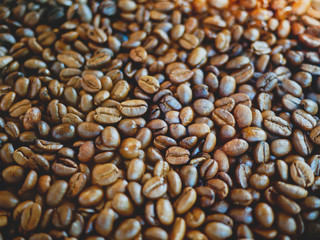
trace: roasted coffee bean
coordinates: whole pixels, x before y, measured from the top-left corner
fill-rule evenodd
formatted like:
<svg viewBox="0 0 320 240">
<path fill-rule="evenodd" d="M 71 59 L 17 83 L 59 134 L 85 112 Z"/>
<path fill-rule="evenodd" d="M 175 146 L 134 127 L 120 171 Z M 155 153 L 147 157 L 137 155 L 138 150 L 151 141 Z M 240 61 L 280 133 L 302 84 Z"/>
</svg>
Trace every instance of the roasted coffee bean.
<svg viewBox="0 0 320 240">
<path fill-rule="evenodd" d="M 88 188 L 87 188 L 80 193 L 78 197 L 78 201 L 81 206 L 84 207 L 91 207 L 97 205 L 103 198 L 103 189 L 97 186 L 92 186 Z"/>
<path fill-rule="evenodd" d="M 275 116 L 270 116 L 265 119 L 264 119 L 263 123 L 266 129 L 272 133 L 276 134 L 277 135 L 282 136 L 284 137 L 289 136 L 292 134 L 292 130 L 288 122 L 279 117 Z"/>
<path fill-rule="evenodd" d="M 143 100 L 127 100 L 129 101 L 125 101 L 120 104 L 119 109 L 122 114 L 128 117 L 135 117 L 143 115 L 147 110 L 148 106 L 148 104 Z"/>
<path fill-rule="evenodd" d="M 77 132 L 81 138 L 88 139 L 90 139 L 96 137 L 102 132 L 103 128 L 101 125 L 95 123 L 89 122 L 81 122 L 77 127 Z"/>
<path fill-rule="evenodd" d="M 114 164 L 110 163 L 105 163 L 107 164 L 103 164 L 97 165 L 93 168 L 92 173 L 92 182 L 100 186 L 105 186 L 109 185 L 113 183 L 118 179 L 120 174 L 119 171 L 119 170 Z"/>
<path fill-rule="evenodd" d="M 290 173 L 291 177 L 294 182 L 302 187 L 310 187 L 314 182 L 314 175 L 312 170 L 308 164 L 304 162 L 300 161 L 296 161 L 292 163 L 290 167 Z"/>
<path fill-rule="evenodd" d="M 21 228 L 25 231 L 31 231 L 35 229 L 39 223 L 40 221 L 42 210 L 41 206 L 40 205 L 36 203 L 32 203 L 23 210 L 21 217 Z"/>
<path fill-rule="evenodd" d="M 312 142 L 318 145 L 320 144 L 320 137 L 319 139 L 320 133 L 320 127 L 318 126 L 314 128 L 310 133 L 310 135 L 309 135 Z"/>
<path fill-rule="evenodd" d="M 58 180 L 49 187 L 48 192 L 46 198 L 46 202 L 49 206 L 54 207 L 58 206 L 62 201 L 67 191 L 68 185 L 66 181 L 62 180 Z"/>
<path fill-rule="evenodd" d="M 140 88 L 144 91 L 149 94 L 153 94 L 157 92 L 160 88 L 160 85 L 158 79 L 154 78 L 156 77 L 145 75 L 147 76 L 143 76 L 138 80 L 138 84 Z"/>
<path fill-rule="evenodd" d="M 166 152 L 166 161 L 171 164 L 174 165 L 179 165 L 187 163 L 189 160 L 190 152 L 186 149 L 181 147 L 173 146 L 174 147 L 170 147 Z"/>
<path fill-rule="evenodd" d="M 95 110 L 95 114 L 93 115 L 94 121 L 95 119 L 98 123 L 105 124 L 111 124 L 119 122 L 122 118 L 121 112 L 116 108 L 110 107 L 100 107 L 96 109 Z"/>
<path fill-rule="evenodd" d="M 197 197 L 197 194 L 195 190 L 191 187 L 186 187 L 182 192 L 180 196 L 175 202 L 174 204 L 175 210 L 177 214 L 183 214 L 190 210 L 196 201 Z"/>
<path fill-rule="evenodd" d="M 223 150 L 227 155 L 232 156 L 237 156 L 242 154 L 247 151 L 248 147 L 249 147 L 248 143 L 244 140 L 240 139 L 234 139 L 228 142 L 223 145 Z"/>
<path fill-rule="evenodd" d="M 80 193 L 84 188 L 86 184 L 87 180 L 87 178 L 85 174 L 83 173 L 77 173 L 73 174 L 69 181 L 68 186 L 68 191 L 67 195 L 70 197 L 74 197 L 80 194 Z"/>
<path fill-rule="evenodd" d="M 319 10 L 316 1 L 244 1 L 215 0 L 177 1 L 123 0 L 83 1 L 10 1 L 0 2 L 0 183 L 1 188 L 0 201 L 0 239 L 182 239 L 316 239 L 320 228 L 318 222 L 319 215 L 320 163 L 318 152 L 320 141 L 318 107 L 320 103 Z"/>
</svg>

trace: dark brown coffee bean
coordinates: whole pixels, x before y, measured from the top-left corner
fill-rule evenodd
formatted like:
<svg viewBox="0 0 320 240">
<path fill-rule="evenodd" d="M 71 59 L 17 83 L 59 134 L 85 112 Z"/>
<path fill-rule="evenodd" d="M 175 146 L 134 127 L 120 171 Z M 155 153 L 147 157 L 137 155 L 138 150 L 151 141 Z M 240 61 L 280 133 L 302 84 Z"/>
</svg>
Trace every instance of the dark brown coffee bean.
<svg viewBox="0 0 320 240">
<path fill-rule="evenodd" d="M 96 137 L 100 134 L 103 129 L 104 128 L 100 125 L 95 123 L 89 122 L 82 122 L 84 123 L 80 123 L 77 127 L 77 132 L 81 138 L 88 139 L 90 139 Z"/>
<path fill-rule="evenodd" d="M 206 235 L 211 239 L 225 239 L 229 238 L 232 234 L 232 228 L 229 226 L 223 223 L 219 222 L 211 222 L 206 225 L 204 230 Z"/>
<path fill-rule="evenodd" d="M 86 184 L 87 180 L 87 178 L 85 174 L 83 173 L 77 173 L 73 174 L 69 181 L 68 186 L 68 191 L 67 195 L 72 198 L 75 197 L 80 194 L 80 193 L 84 188 Z"/>
<path fill-rule="evenodd" d="M 1 193 L 0 198 L 0 204 L 1 208 L 8 209 L 12 209 L 16 207 L 16 206 L 19 202 L 19 200 L 17 196 L 11 192 L 3 190 L 3 191 L 0 192 Z"/>
<path fill-rule="evenodd" d="M 132 239 L 138 235 L 140 233 L 141 229 L 141 225 L 139 221 L 133 218 L 131 218 L 122 222 L 115 232 L 115 239 L 117 240 L 124 239 L 122 240 Z"/>
<path fill-rule="evenodd" d="M 271 226 L 273 223 L 275 218 L 273 209 L 266 203 L 260 202 L 262 203 L 258 203 L 255 208 L 255 215 L 257 219 L 261 225 L 267 228 Z"/>
<path fill-rule="evenodd" d="M 277 182 L 275 186 L 279 193 L 283 194 L 292 199 L 301 199 L 307 197 L 308 193 L 304 188 L 299 186 L 286 183 L 282 182 Z"/>
<path fill-rule="evenodd" d="M 58 160 L 54 162 L 52 166 L 52 170 L 56 175 L 61 176 L 63 177 L 72 175 L 74 173 L 78 170 L 78 167 L 76 163 L 69 159 L 65 158 L 59 158 Z"/>
<path fill-rule="evenodd" d="M 66 141 L 70 140 L 74 138 L 76 132 L 74 131 L 76 130 L 74 126 L 70 124 L 62 124 L 55 126 L 52 130 L 52 135 L 55 140 L 60 141 Z"/>
</svg>

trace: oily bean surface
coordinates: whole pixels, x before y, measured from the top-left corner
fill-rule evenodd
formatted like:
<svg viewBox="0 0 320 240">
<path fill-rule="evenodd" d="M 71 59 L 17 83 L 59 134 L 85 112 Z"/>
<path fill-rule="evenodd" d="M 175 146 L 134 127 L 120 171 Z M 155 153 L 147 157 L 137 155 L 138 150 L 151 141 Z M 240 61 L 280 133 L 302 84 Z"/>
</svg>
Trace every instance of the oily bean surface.
<svg viewBox="0 0 320 240">
<path fill-rule="evenodd" d="M 147 239 L 158 240 L 272 239 L 287 240 L 319 239 L 320 229 L 320 126 L 319 115 L 320 93 L 320 0 L 280 0 L 276 1 L 238 0 L 195 0 L 191 1 L 147 0 L 55 0 L 20 1 L 0 0 L 0 239 L 33 240 L 45 239 L 88 240 L 112 239 L 119 240 Z"/>
</svg>

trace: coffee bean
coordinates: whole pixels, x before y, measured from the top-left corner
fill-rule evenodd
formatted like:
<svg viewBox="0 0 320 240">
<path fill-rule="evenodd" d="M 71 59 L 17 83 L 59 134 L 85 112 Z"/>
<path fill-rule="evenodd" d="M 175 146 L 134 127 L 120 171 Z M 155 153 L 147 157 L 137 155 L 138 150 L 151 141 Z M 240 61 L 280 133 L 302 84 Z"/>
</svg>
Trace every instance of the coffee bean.
<svg viewBox="0 0 320 240">
<path fill-rule="evenodd" d="M 157 92 L 160 88 L 159 82 L 155 77 L 146 75 L 147 76 L 143 76 L 138 80 L 138 84 L 140 88 L 144 91 L 149 94 L 153 94 Z"/>
<path fill-rule="evenodd" d="M 265 203 L 261 202 L 263 203 L 258 203 L 255 208 L 255 215 L 257 219 L 261 225 L 267 228 L 271 226 L 273 224 L 275 216 L 274 215 L 273 209 L 266 203 Z"/>
<path fill-rule="evenodd" d="M 227 155 L 232 156 L 237 156 L 242 154 L 247 151 L 248 147 L 249 147 L 248 143 L 244 140 L 240 139 L 234 139 L 230 141 L 223 145 L 223 150 Z"/>
<path fill-rule="evenodd" d="M 314 175 L 309 165 L 303 162 L 299 161 L 296 161 L 292 163 L 290 167 L 290 173 L 291 177 L 294 182 L 302 187 L 310 187 L 314 182 Z"/>
<path fill-rule="evenodd" d="M 105 236 L 109 235 L 113 228 L 113 224 L 116 219 L 116 214 L 114 210 L 111 209 L 113 208 L 105 208 L 99 213 L 95 220 L 95 230 L 100 234 L 103 236 Z"/>
<path fill-rule="evenodd" d="M 125 101 L 121 103 L 119 109 L 122 114 L 128 117 L 135 117 L 143 115 L 147 110 L 148 106 L 148 105 L 144 100 L 140 100 L 136 99 L 138 100 L 131 100 Z"/>
<path fill-rule="evenodd" d="M 55 140 L 60 141 L 67 141 L 73 139 L 75 135 L 75 128 L 73 125 L 69 124 L 62 124 L 55 126 L 52 130 L 52 135 Z"/>
<path fill-rule="evenodd" d="M 307 197 L 308 193 L 304 188 L 299 186 L 287 183 L 281 182 L 277 182 L 275 186 L 279 193 L 283 194 L 292 199 L 299 199 Z"/>
<path fill-rule="evenodd" d="M 93 168 L 92 173 L 92 182 L 100 186 L 105 186 L 109 185 L 113 183 L 118 179 L 120 174 L 119 171 L 119 170 L 114 164 L 110 163 L 105 163 L 107 164 L 103 164 L 97 165 Z"/>
<path fill-rule="evenodd" d="M 78 197 L 78 201 L 81 206 L 86 207 L 91 207 L 96 205 L 102 200 L 103 196 L 103 192 L 101 188 L 97 186 L 92 186 L 88 188 L 87 188 L 83 191 L 82 191 Z"/>
<path fill-rule="evenodd" d="M 219 222 L 211 222 L 206 225 L 204 230 L 206 235 L 211 239 L 217 239 L 215 238 L 221 239 L 225 239 L 229 238 L 232 234 L 232 230 L 230 227 L 223 223 Z"/>
<path fill-rule="evenodd" d="M 66 181 L 62 180 L 58 180 L 49 187 L 48 192 L 46 198 L 46 202 L 49 206 L 54 207 L 58 206 L 62 201 L 67 191 L 68 185 Z"/>
<path fill-rule="evenodd" d="M 190 152 L 186 149 L 181 147 L 173 146 L 174 147 L 170 147 L 166 152 L 166 161 L 171 164 L 174 165 L 179 165 L 187 163 L 189 160 Z"/>
<path fill-rule="evenodd" d="M 66 50 L 59 54 L 58 54 L 57 58 L 60 62 L 64 63 L 67 67 L 74 68 L 79 68 L 83 65 L 84 61 L 84 59 L 81 54 L 78 53 L 74 51 L 70 50 Z"/>
<path fill-rule="evenodd" d="M 288 122 L 279 117 L 275 116 L 270 116 L 265 119 L 264 119 L 263 123 L 266 129 L 272 133 L 279 135 L 284 137 L 289 136 L 292 134 L 292 130 Z"/>
<path fill-rule="evenodd" d="M 84 90 L 91 93 L 97 93 L 102 87 L 100 80 L 95 76 L 90 74 L 85 74 L 81 79 L 81 85 Z"/>
<path fill-rule="evenodd" d="M 115 233 L 115 238 L 116 240 L 125 239 L 131 239 L 135 237 L 139 234 L 141 230 L 141 226 L 139 221 L 133 218 L 129 219 L 128 219 L 122 222 L 120 226 L 117 229 Z"/>
<path fill-rule="evenodd" d="M 179 214 L 183 214 L 190 210 L 196 201 L 197 195 L 196 191 L 191 187 L 186 187 L 182 192 L 179 198 L 175 201 L 174 205 L 176 213 Z"/>
<path fill-rule="evenodd" d="M 170 80 L 174 83 L 178 84 L 183 83 L 187 81 L 191 78 L 192 78 L 194 74 L 191 70 L 187 69 L 174 69 L 169 75 Z"/>
<path fill-rule="evenodd" d="M 35 229 L 39 223 L 40 221 L 42 210 L 41 206 L 40 205 L 36 203 L 32 203 L 23 210 L 21 217 L 21 228 L 25 231 L 31 231 Z"/>
<path fill-rule="evenodd" d="M 320 127 L 318 126 L 314 128 L 310 133 L 310 135 L 309 135 L 312 142 L 318 145 L 320 144 L 320 137 L 319 139 L 320 133 Z"/>
<path fill-rule="evenodd" d="M 89 122 L 82 122 L 84 123 L 80 123 L 77 127 L 77 132 L 81 138 L 88 139 L 90 139 L 96 137 L 100 134 L 103 129 L 104 128 L 100 125 L 95 123 Z"/>
<path fill-rule="evenodd" d="M 167 189 L 167 183 L 166 183 L 164 178 L 163 177 L 155 176 L 147 181 L 144 185 L 142 189 L 142 192 L 145 197 L 152 199 L 157 199 L 164 195 L 166 193 Z"/>
<path fill-rule="evenodd" d="M 72 198 L 75 197 L 80 194 L 80 193 L 84 188 L 86 184 L 87 180 L 87 178 L 85 174 L 81 173 L 74 173 L 70 179 L 68 185 L 68 191 L 67 195 Z"/>
<path fill-rule="evenodd" d="M 78 167 L 76 163 L 69 159 L 63 158 L 61 158 L 54 162 L 52 166 L 52 170 L 56 175 L 61 176 L 69 176 L 76 172 L 78 169 Z"/>
<path fill-rule="evenodd" d="M 16 206 L 19 202 L 19 200 L 17 196 L 11 192 L 7 191 L 3 190 L 5 191 L 1 191 L 0 204 L 1 208 L 10 209 L 12 209 L 16 207 Z"/>
<path fill-rule="evenodd" d="M 141 142 L 134 138 L 128 138 L 121 142 L 120 150 L 119 150 L 121 155 L 126 158 L 129 159 L 135 158 L 139 156 L 139 151 L 141 148 Z"/>
<path fill-rule="evenodd" d="M 119 122 L 122 118 L 121 112 L 118 109 L 110 107 L 100 107 L 95 110 L 95 114 L 93 116 L 94 119 L 98 122 L 102 124 L 111 124 Z"/>
<path fill-rule="evenodd" d="M 313 118 L 311 114 L 309 114 L 304 111 L 300 109 L 293 111 L 292 118 L 293 120 L 297 126 L 304 130 L 309 131 L 313 129 L 316 125 L 316 122 L 314 118 Z"/>
<path fill-rule="evenodd" d="M 222 108 L 217 108 L 219 109 L 215 109 L 212 113 L 212 117 L 213 121 L 219 126 L 222 127 L 224 125 L 230 125 L 234 127 L 235 125 L 235 120 L 233 115 L 229 112 Z"/>
</svg>

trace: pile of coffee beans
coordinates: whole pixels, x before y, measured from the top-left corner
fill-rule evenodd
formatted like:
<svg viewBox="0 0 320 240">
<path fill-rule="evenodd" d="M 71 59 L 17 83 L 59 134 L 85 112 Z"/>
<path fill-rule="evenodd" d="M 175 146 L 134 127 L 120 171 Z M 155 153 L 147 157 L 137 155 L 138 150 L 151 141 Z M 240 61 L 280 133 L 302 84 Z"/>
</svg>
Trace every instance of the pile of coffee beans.
<svg viewBox="0 0 320 240">
<path fill-rule="evenodd" d="M 320 0 L 31 0 L 2 0 L 0 7 L 0 239 L 27 240 L 143 240 L 207 240 L 240 239 L 317 240 L 320 235 Z"/>
</svg>

